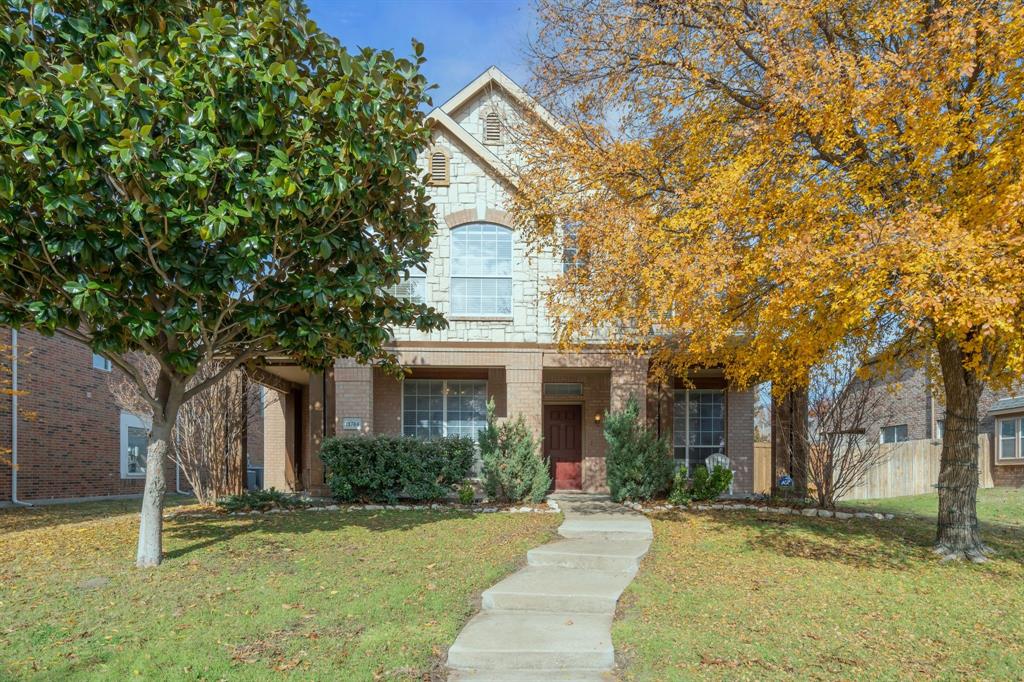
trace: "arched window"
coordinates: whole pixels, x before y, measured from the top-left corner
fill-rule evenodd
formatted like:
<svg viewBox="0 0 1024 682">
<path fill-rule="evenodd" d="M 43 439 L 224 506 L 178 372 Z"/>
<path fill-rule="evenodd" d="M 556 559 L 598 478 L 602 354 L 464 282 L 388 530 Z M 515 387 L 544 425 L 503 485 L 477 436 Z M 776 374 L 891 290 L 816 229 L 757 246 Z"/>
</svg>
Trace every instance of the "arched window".
<svg viewBox="0 0 1024 682">
<path fill-rule="evenodd" d="M 492 111 L 486 114 L 484 118 L 483 131 L 483 137 L 485 144 L 501 144 L 501 120 L 499 116 L 496 112 Z"/>
<path fill-rule="evenodd" d="M 473 223 L 454 229 L 451 234 L 451 314 L 458 316 L 487 317 L 506 317 L 512 315 L 512 232 L 508 229 L 491 223 Z"/>
<path fill-rule="evenodd" d="M 441 149 L 433 149 L 429 155 L 429 177 L 428 184 L 438 186 L 447 186 L 450 181 L 450 161 L 448 153 Z"/>
</svg>

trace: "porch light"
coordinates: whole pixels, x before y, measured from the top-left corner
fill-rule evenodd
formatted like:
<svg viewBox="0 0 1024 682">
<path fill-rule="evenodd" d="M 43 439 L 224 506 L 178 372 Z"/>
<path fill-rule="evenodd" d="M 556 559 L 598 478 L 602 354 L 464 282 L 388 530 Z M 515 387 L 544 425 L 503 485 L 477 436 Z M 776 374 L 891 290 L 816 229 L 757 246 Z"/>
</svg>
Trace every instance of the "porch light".
<svg viewBox="0 0 1024 682">
<path fill-rule="evenodd" d="M 600 413 L 596 413 L 593 419 L 595 424 L 600 424 L 602 420 L 602 416 Z"/>
</svg>

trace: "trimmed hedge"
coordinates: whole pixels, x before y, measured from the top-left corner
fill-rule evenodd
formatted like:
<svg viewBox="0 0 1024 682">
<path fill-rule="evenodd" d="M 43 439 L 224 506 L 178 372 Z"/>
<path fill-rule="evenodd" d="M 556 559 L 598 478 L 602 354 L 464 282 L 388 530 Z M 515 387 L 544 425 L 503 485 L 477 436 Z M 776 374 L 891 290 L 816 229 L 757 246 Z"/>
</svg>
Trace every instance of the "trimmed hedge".
<svg viewBox="0 0 1024 682">
<path fill-rule="evenodd" d="M 420 500 L 435 500 L 445 498 L 453 487 L 466 479 L 474 460 L 475 446 L 472 439 L 457 437 L 423 440 L 407 437 L 383 436 L 328 437 L 321 447 L 320 456 L 327 468 L 327 483 L 334 497 L 341 501 L 380 502 L 393 503 L 399 499 Z"/>
</svg>

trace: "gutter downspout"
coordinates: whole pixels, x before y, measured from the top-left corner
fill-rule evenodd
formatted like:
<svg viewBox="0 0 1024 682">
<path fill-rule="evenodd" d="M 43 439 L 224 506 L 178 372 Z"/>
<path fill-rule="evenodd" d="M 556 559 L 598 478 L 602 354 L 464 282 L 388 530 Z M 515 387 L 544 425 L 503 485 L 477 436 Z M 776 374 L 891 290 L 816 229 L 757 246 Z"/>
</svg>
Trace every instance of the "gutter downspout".
<svg viewBox="0 0 1024 682">
<path fill-rule="evenodd" d="M 12 417 L 11 440 L 11 461 L 12 465 L 11 476 L 11 502 L 17 505 L 34 506 L 30 503 L 18 499 L 17 492 L 18 461 L 18 361 L 17 330 L 12 328 L 11 332 L 12 384 Z"/>
</svg>

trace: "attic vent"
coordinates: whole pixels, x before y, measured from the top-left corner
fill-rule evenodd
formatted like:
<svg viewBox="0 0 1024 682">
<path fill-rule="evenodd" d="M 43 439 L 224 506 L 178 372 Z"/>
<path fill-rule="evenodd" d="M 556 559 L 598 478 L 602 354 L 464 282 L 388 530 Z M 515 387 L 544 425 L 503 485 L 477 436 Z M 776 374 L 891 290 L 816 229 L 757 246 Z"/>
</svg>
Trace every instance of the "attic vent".
<svg viewBox="0 0 1024 682">
<path fill-rule="evenodd" d="M 433 185 L 445 186 L 449 184 L 449 156 L 442 150 L 435 150 L 430 154 L 429 161 L 429 180 L 428 184 Z"/>
<path fill-rule="evenodd" d="M 484 121 L 483 139 L 486 144 L 501 144 L 501 121 L 497 113 L 492 111 L 486 114 Z"/>
</svg>

